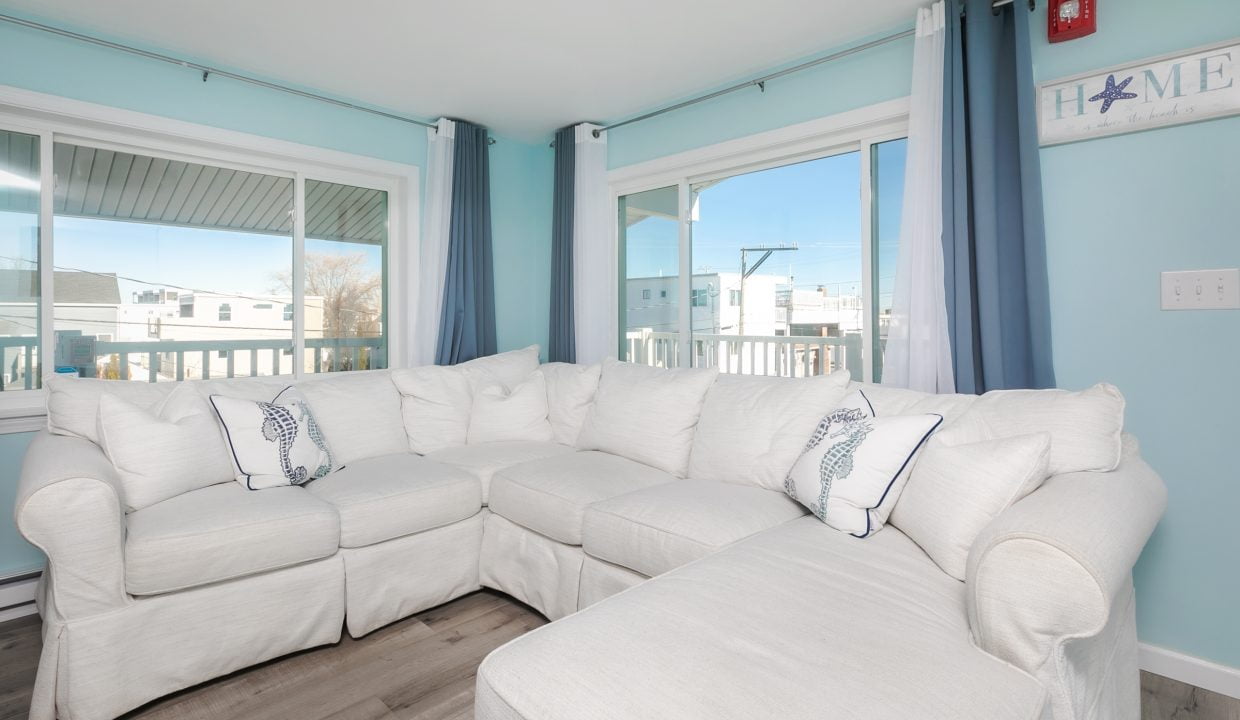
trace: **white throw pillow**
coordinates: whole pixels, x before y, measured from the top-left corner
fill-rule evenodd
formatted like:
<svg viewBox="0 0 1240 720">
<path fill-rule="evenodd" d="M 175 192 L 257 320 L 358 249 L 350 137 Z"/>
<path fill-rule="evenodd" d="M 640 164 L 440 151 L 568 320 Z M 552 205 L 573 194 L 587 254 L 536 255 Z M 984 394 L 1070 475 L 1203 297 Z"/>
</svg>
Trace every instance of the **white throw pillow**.
<svg viewBox="0 0 1240 720">
<path fill-rule="evenodd" d="M 194 490 L 231 480 L 233 475 L 227 449 L 210 408 L 192 387 L 180 385 L 154 410 L 141 407 L 110 393 L 101 393 L 98 398 L 97 432 L 100 446 L 115 468 L 122 485 L 126 511 L 137 510 Z"/>
<path fill-rule="evenodd" d="M 754 485 L 779 492 L 783 490 L 783 482 L 816 425 L 828 411 L 836 407 L 846 394 L 850 376 L 848 370 L 839 370 L 828 375 L 801 379 L 721 374 L 707 393 L 693 443 L 688 476 L 698 479 Z"/>
<path fill-rule="evenodd" d="M 149 383 L 83 378 L 67 375 L 52 374 L 42 379 L 47 397 L 47 424 L 49 432 L 58 435 L 81 437 L 97 444 L 101 442 L 97 431 L 100 402 L 102 395 L 113 395 L 135 406 L 156 413 L 175 387 L 172 383 Z"/>
<path fill-rule="evenodd" d="M 716 369 L 663 369 L 608 359 L 604 361 L 596 397 L 578 440 L 578 446 L 584 450 L 600 450 L 625 457 L 681 477 L 686 475 L 693 438 L 705 395 L 718 373 Z"/>
<path fill-rule="evenodd" d="M 830 527 L 864 538 L 882 528 L 891 512 L 920 450 L 930 436 L 943 421 L 942 415 L 932 414 L 876 417 L 863 392 L 855 391 L 822 419 L 785 480 L 785 491 Z"/>
<path fill-rule="evenodd" d="M 291 399 L 282 394 L 269 402 L 213 395 L 209 399 L 224 429 L 237 471 L 236 480 L 250 490 L 301 484 L 327 475 L 335 469 L 332 455 L 307 403 L 301 399 Z"/>
<path fill-rule="evenodd" d="M 402 396 L 402 415 L 410 449 L 419 454 L 425 454 L 447 448 L 465 445 L 467 441 L 472 401 L 472 390 L 469 378 L 455 366 L 438 366 L 430 365 L 393 371 L 392 379 Z"/>
<path fill-rule="evenodd" d="M 601 372 L 601 364 L 583 365 L 564 363 L 550 363 L 542 365 L 540 369 L 546 380 L 548 401 L 548 418 L 551 424 L 556 442 L 566 445 L 575 445 L 595 397 Z"/>
<path fill-rule="evenodd" d="M 316 421 L 324 435 L 331 439 L 331 449 L 337 463 L 342 466 L 361 459 L 408 451 L 408 438 L 403 426 L 402 397 L 392 382 L 390 370 L 370 370 L 336 373 L 327 373 L 296 383 L 296 388 L 314 411 Z"/>
<path fill-rule="evenodd" d="M 1060 390 L 1017 390 L 993 391 L 980 396 L 961 417 L 944 430 L 944 440 L 953 444 L 1003 438 L 1042 432 L 1050 433 L 1052 439 L 1049 466 L 1050 475 L 1074 472 L 1114 470 L 1120 463 L 1125 401 L 1119 391 L 1110 384 L 1099 384 L 1080 392 Z"/>
<path fill-rule="evenodd" d="M 1039 487 L 1047 479 L 1052 440 L 1048 433 L 1033 434 L 959 445 L 948 445 L 941 435 L 931 439 L 918 461 L 892 513 L 890 521 L 921 547 L 948 575 L 964 581 L 968 555 L 975 540 L 988 524 L 1004 510 Z"/>
<path fill-rule="evenodd" d="M 543 373 L 536 371 L 509 392 L 497 382 L 474 393 L 468 432 L 468 444 L 511 441 L 551 442 L 555 436 L 548 418 L 547 390 Z"/>
<path fill-rule="evenodd" d="M 539 345 L 532 345 L 522 349 L 479 358 L 459 364 L 454 367 L 465 372 L 475 389 L 480 389 L 498 381 L 507 391 L 513 389 L 539 367 Z"/>
</svg>

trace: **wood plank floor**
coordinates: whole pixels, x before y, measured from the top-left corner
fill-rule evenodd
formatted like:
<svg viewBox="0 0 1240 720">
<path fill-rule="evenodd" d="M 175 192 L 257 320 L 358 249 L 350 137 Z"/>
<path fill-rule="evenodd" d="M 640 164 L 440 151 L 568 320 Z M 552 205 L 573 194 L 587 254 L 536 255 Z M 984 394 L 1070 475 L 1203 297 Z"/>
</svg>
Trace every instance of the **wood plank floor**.
<svg viewBox="0 0 1240 720">
<path fill-rule="evenodd" d="M 537 612 L 500 594 L 484 590 L 387 626 L 356 641 L 345 635 L 338 644 L 294 654 L 204 684 L 154 702 L 125 716 L 126 720 L 410 720 L 472 720 L 475 671 L 484 657 L 493 649 L 547 622 Z M 37 615 L 0 623 L 0 720 L 25 720 L 41 642 Z M 1240 720 L 1240 701 L 1147 673 L 1142 673 L 1142 720 Z"/>
<path fill-rule="evenodd" d="M 484 657 L 493 649 L 547 622 L 537 612 L 500 594 L 481 591 L 390 625 L 355 641 L 346 634 L 338 644 L 306 651 L 253 667 L 164 698 L 124 716 L 126 720 L 349 720 L 473 720 L 474 673 Z M 41 642 L 37 615 L 0 624 L 0 720 L 25 720 Z"/>
</svg>

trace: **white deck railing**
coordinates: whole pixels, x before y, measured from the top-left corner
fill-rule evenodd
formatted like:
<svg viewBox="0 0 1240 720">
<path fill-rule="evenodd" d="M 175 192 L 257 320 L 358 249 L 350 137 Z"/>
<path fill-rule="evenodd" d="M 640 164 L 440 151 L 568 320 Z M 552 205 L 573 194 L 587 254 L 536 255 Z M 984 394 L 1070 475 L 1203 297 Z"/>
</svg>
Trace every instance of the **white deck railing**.
<svg viewBox="0 0 1240 720">
<path fill-rule="evenodd" d="M 859 377 L 861 372 L 861 335 L 849 333 L 842 337 L 694 334 L 690 343 L 692 367 L 716 367 L 724 373 L 763 375 L 786 377 L 807 377 L 825 374 L 843 368 L 851 370 Z M 626 360 L 658 367 L 678 367 L 691 365 L 680 361 L 680 333 L 656 332 L 645 328 L 626 332 Z"/>
<path fill-rule="evenodd" d="M 241 374 L 249 376 L 291 374 L 292 362 L 282 362 L 282 356 L 294 348 L 290 339 L 265 339 L 261 340 L 218 340 L 117 342 L 99 341 L 95 343 L 96 360 L 116 356 L 119 380 L 137 379 L 133 368 L 139 369 L 149 382 L 205 378 L 231 378 Z M 385 346 L 385 338 L 306 338 L 305 347 L 313 356 L 312 373 L 327 372 L 360 367 L 363 355 L 374 368 L 387 367 L 383 352 L 374 352 Z M 0 338 L 0 357 L 9 361 L 0 370 L 4 380 L 3 389 L 34 389 L 40 376 L 38 339 L 30 336 Z M 19 358 L 17 374 L 12 374 L 12 364 L 4 350 L 18 347 Z"/>
</svg>

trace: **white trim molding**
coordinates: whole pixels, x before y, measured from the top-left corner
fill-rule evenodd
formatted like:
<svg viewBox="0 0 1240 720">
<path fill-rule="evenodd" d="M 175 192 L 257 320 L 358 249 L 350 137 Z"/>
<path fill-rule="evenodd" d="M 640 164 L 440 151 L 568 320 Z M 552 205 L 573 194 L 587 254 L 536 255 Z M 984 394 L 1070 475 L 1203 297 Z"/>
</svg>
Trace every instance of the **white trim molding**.
<svg viewBox="0 0 1240 720">
<path fill-rule="evenodd" d="M 35 602 L 40 573 L 24 574 L 10 580 L 0 580 L 0 622 L 30 615 L 37 613 L 37 607 Z"/>
<path fill-rule="evenodd" d="M 1210 691 L 1234 698 L 1240 699 L 1240 668 L 1234 668 L 1157 646 L 1141 643 L 1139 647 L 1139 665 L 1142 670 Z"/>
</svg>

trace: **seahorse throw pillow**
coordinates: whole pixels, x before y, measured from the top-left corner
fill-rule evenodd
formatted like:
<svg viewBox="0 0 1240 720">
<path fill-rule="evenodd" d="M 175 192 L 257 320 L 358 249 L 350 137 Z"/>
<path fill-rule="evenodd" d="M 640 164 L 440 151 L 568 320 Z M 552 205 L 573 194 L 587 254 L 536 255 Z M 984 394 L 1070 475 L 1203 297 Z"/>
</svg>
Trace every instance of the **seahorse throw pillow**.
<svg viewBox="0 0 1240 720">
<path fill-rule="evenodd" d="M 802 453 L 785 479 L 785 490 L 789 496 L 806 506 L 818 518 L 835 529 L 863 538 L 881 529 L 888 518 L 919 451 L 943 421 L 943 416 L 932 414 L 877 417 L 863 391 L 859 390 L 852 393 L 820 421 Z"/>
<path fill-rule="evenodd" d="M 280 486 L 300 485 L 328 474 L 335 469 L 332 455 L 307 403 L 302 399 L 284 398 L 283 392 L 270 402 L 211 395 L 210 401 L 223 427 L 231 450 L 236 471 L 236 480 L 251 491 Z"/>
</svg>

